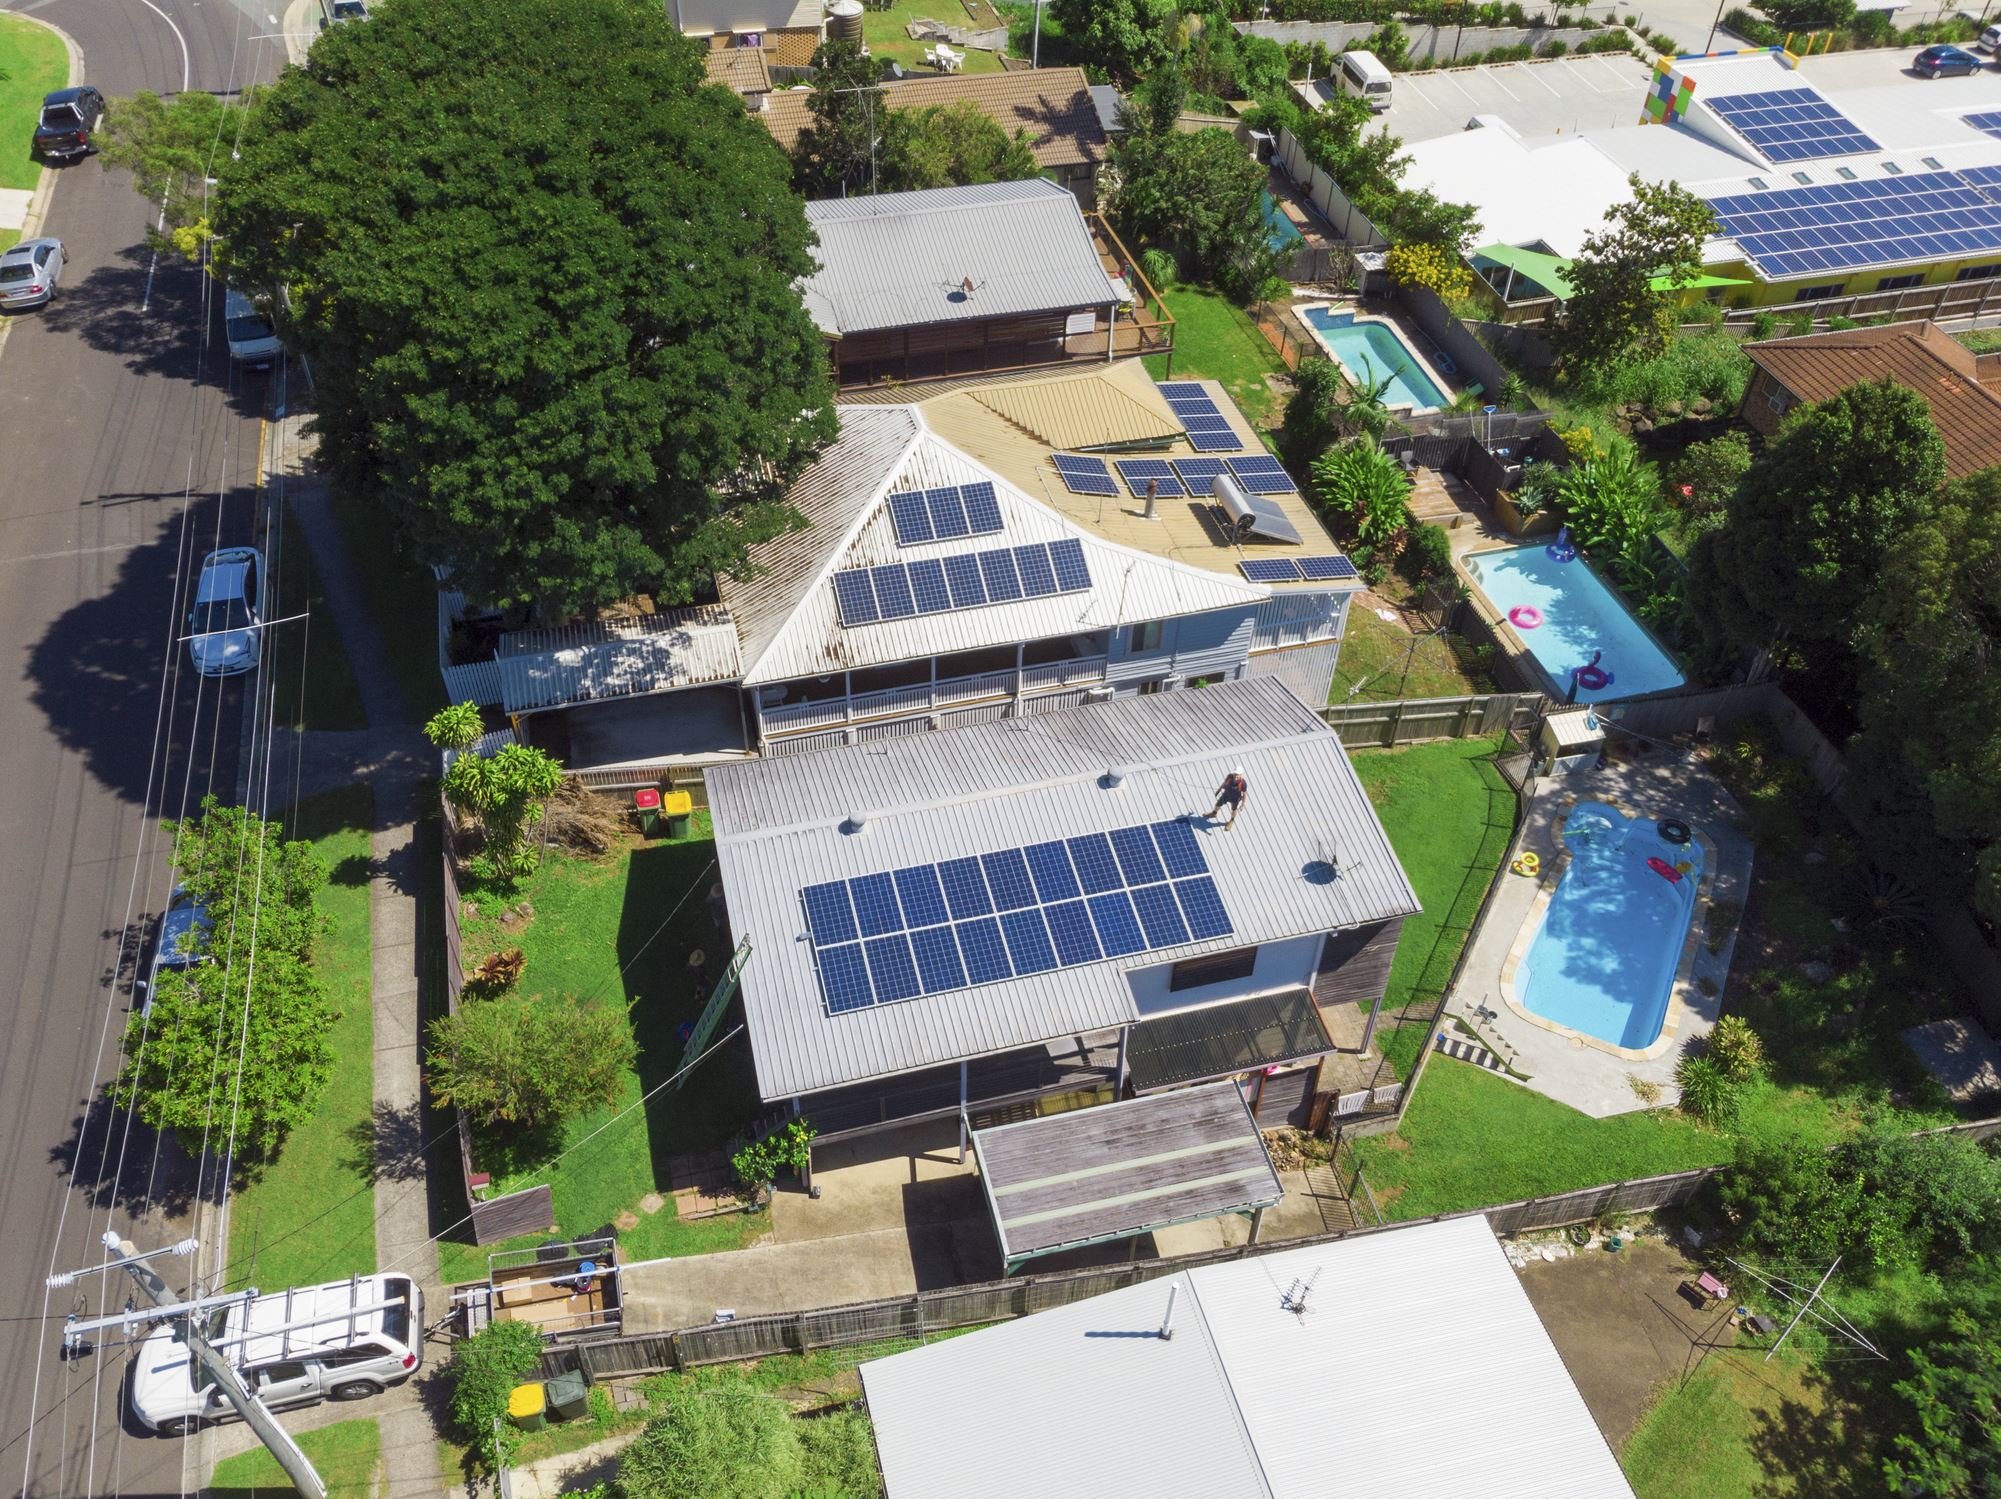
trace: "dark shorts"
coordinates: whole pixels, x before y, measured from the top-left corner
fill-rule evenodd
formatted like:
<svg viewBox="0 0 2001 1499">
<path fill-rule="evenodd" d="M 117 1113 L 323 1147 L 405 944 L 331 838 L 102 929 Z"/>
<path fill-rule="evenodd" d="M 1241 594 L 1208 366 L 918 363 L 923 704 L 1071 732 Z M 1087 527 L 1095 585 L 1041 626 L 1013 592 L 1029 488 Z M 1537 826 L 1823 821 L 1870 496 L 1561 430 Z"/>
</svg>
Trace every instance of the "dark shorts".
<svg viewBox="0 0 2001 1499">
<path fill-rule="evenodd" d="M 1243 799 L 1243 791 L 1236 789 L 1226 789 L 1221 792 L 1218 803 L 1219 806 L 1226 805 L 1233 807 L 1239 807 Z"/>
</svg>

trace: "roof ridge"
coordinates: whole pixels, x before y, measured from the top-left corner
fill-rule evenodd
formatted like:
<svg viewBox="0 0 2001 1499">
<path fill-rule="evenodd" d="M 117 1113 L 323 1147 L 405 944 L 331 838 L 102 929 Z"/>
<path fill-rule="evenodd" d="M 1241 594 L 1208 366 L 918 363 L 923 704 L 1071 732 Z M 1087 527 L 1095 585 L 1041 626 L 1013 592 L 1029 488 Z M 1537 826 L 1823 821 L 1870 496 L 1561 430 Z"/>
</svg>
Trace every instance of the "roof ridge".
<svg viewBox="0 0 2001 1499">
<path fill-rule="evenodd" d="M 1196 1271 L 1204 1267 L 1192 1267 L 1181 1273 L 1202 1329 L 1203 1340 L 1229 1399 L 1232 1413 L 1261 1488 L 1268 1499 L 1276 1499 L 1276 1492 L 1239 1397 L 1229 1361 L 1215 1335 L 1201 1293 Z"/>
</svg>

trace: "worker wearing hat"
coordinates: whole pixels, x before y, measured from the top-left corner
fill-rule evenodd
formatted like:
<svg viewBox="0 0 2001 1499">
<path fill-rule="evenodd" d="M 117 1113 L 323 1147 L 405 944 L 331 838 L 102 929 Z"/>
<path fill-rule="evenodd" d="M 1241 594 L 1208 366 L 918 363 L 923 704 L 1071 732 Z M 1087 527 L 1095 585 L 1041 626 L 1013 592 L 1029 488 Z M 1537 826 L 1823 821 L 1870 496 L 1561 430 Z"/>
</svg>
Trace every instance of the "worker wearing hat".
<svg viewBox="0 0 2001 1499">
<path fill-rule="evenodd" d="M 1226 831 L 1233 827 L 1237 815 L 1241 811 L 1247 797 L 1247 785 L 1242 766 L 1232 768 L 1219 787 L 1216 803 L 1209 816 L 1212 822 L 1226 804 L 1230 809 L 1230 816 L 1225 825 Z"/>
</svg>

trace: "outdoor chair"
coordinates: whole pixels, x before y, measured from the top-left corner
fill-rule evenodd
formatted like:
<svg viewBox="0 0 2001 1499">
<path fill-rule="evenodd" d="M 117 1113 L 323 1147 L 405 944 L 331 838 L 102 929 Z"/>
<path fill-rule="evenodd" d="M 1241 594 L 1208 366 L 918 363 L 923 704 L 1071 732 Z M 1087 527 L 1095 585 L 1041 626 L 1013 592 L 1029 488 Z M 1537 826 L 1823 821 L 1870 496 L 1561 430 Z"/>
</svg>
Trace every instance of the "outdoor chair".
<svg viewBox="0 0 2001 1499">
<path fill-rule="evenodd" d="M 1695 1285 L 1707 1301 L 1727 1300 L 1730 1294 L 1728 1286 L 1722 1282 L 1711 1272 L 1705 1271 L 1696 1278 Z"/>
</svg>

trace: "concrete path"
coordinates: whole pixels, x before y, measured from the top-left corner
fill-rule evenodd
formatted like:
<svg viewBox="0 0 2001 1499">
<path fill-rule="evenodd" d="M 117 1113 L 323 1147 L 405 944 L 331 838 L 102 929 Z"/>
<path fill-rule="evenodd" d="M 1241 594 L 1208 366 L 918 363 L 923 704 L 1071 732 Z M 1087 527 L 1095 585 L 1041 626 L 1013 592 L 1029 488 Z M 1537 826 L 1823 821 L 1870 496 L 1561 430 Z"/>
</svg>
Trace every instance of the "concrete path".
<svg viewBox="0 0 2001 1499">
<path fill-rule="evenodd" d="M 616 1471 L 618 1454 L 641 1435 L 643 1428 L 612 1436 L 575 1451 L 539 1460 L 516 1468 L 512 1471 L 509 1491 L 515 1499 L 554 1499 L 566 1493 L 575 1493 L 611 1479 Z"/>
</svg>

